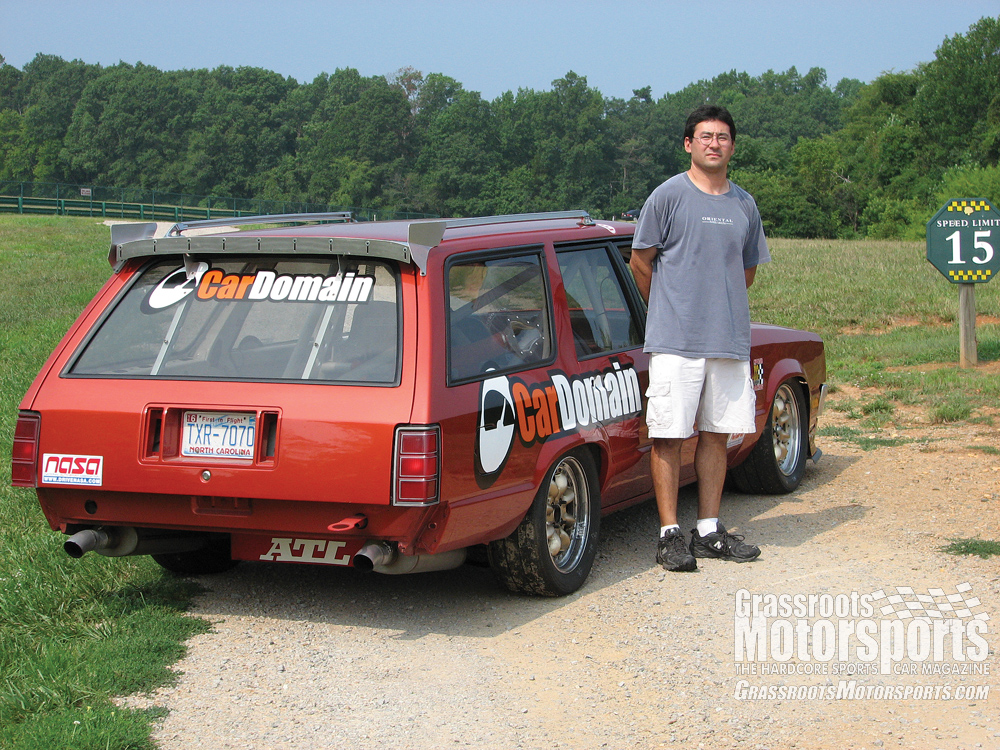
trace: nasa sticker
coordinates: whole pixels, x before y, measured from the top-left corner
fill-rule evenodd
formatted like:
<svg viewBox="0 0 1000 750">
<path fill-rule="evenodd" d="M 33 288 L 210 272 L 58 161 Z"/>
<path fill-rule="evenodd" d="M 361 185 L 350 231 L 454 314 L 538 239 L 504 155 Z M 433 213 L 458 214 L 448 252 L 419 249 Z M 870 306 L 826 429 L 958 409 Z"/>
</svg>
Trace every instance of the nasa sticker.
<svg viewBox="0 0 1000 750">
<path fill-rule="evenodd" d="M 485 489 L 493 484 L 503 469 L 510 455 L 516 429 L 514 408 L 510 385 L 507 377 L 501 376 L 488 379 L 482 382 L 480 397 L 479 422 L 476 433 L 475 456 L 477 482 Z"/>
</svg>

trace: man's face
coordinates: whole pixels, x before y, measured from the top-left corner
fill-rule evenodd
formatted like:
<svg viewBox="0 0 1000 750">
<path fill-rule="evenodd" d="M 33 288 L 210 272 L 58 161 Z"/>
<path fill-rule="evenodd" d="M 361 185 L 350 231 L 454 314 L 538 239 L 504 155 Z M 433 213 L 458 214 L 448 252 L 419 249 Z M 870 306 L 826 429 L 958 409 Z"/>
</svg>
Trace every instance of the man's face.
<svg viewBox="0 0 1000 750">
<path fill-rule="evenodd" d="M 712 173 L 725 172 L 733 155 L 735 146 L 728 125 L 722 121 L 711 120 L 700 123 L 694 128 L 694 138 L 685 138 L 684 145 L 687 152 L 691 154 L 693 166 L 698 167 L 703 171 Z"/>
</svg>

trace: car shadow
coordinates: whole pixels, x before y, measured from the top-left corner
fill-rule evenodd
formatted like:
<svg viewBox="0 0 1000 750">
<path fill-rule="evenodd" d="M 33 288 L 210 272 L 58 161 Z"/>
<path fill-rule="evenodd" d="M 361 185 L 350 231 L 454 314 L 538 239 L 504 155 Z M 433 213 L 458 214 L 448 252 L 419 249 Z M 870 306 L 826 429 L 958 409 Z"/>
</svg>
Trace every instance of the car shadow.
<svg viewBox="0 0 1000 750">
<path fill-rule="evenodd" d="M 564 608 L 575 612 L 590 597 L 599 598 L 605 589 L 656 570 L 655 554 L 659 525 L 655 502 L 650 500 L 603 518 L 600 546 L 591 576 L 581 590 L 562 598 L 544 598 L 513 595 L 500 587 L 487 566 L 470 564 L 448 571 L 398 576 L 359 572 L 355 569 L 281 563 L 247 562 L 222 575 L 198 578 L 207 591 L 197 598 L 195 613 L 211 620 L 237 616 L 311 622 L 337 626 L 371 628 L 387 632 L 391 638 L 416 639 L 432 634 L 493 638 Z M 729 528 L 764 546 L 794 547 L 807 544 L 818 535 L 865 515 L 866 508 L 853 504 L 809 510 L 810 495 L 837 477 L 856 459 L 848 456 L 825 456 L 821 464 L 809 467 L 800 490 L 785 496 L 751 496 L 727 492 L 723 499 L 723 516 Z M 685 532 L 694 526 L 697 514 L 697 486 L 682 487 L 678 501 L 679 520 Z"/>
</svg>

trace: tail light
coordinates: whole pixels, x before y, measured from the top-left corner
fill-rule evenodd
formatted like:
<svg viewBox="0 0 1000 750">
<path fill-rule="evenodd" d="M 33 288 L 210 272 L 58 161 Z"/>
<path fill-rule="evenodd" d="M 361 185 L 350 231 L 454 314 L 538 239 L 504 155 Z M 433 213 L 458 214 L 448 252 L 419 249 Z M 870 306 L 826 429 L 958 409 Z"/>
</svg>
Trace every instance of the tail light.
<svg viewBox="0 0 1000 750">
<path fill-rule="evenodd" d="M 36 487 L 38 448 L 41 415 L 31 412 L 20 412 L 15 426 L 12 457 L 11 482 L 13 486 L 24 487 Z"/>
<path fill-rule="evenodd" d="M 393 506 L 425 506 L 439 503 L 440 449 L 440 432 L 438 426 L 420 427 L 405 426 L 396 428 L 394 454 Z"/>
</svg>

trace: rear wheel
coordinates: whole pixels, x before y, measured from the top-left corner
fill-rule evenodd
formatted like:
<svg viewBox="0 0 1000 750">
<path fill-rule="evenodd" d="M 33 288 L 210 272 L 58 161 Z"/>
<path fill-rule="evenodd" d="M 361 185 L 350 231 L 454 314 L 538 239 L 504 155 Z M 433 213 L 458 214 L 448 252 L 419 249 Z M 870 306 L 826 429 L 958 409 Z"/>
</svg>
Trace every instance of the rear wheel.
<svg viewBox="0 0 1000 750">
<path fill-rule="evenodd" d="M 161 553 L 150 555 L 158 564 L 167 570 L 180 575 L 202 575 L 222 573 L 235 567 L 239 561 L 232 559 L 230 549 L 230 540 L 228 536 L 224 539 L 212 539 L 207 546 L 197 550 L 173 553 Z"/>
<path fill-rule="evenodd" d="M 577 590 L 589 575 L 596 553 L 600 523 L 600 496 L 594 460 L 586 450 L 566 454 L 550 468 L 525 518 L 509 537 L 489 543 L 490 564 L 499 581 L 512 592 L 550 596 L 562 596 Z"/>
<path fill-rule="evenodd" d="M 784 381 L 775 393 L 769 417 L 757 442 L 744 462 L 730 471 L 731 478 L 740 490 L 749 493 L 785 494 L 795 490 L 800 484 L 804 471 L 808 445 L 807 410 L 802 388 L 795 381 Z"/>
</svg>

